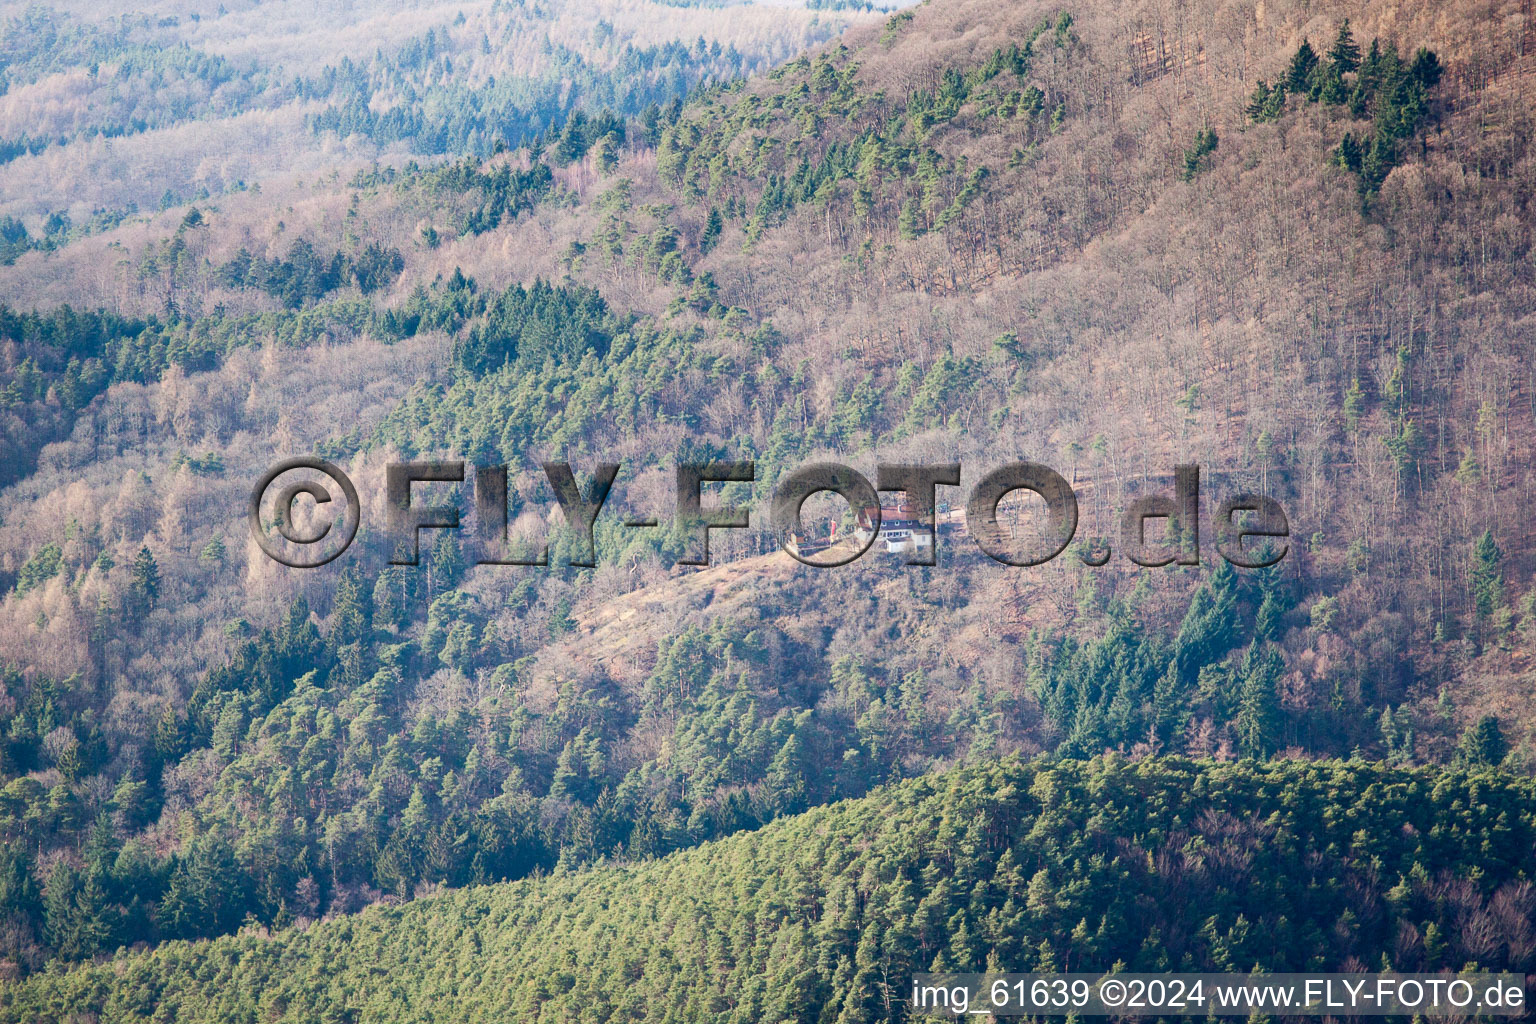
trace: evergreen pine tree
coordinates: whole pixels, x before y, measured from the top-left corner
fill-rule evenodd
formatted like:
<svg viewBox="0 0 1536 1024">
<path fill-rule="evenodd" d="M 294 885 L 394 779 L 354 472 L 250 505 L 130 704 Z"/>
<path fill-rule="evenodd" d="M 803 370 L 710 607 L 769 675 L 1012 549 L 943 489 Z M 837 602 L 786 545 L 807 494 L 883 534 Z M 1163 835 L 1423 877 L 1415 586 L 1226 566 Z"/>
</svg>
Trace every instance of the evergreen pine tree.
<svg viewBox="0 0 1536 1024">
<path fill-rule="evenodd" d="M 328 640 L 333 649 L 366 640 L 371 632 L 373 595 L 355 569 L 349 568 L 342 573 L 338 581 Z"/>
<path fill-rule="evenodd" d="M 48 878 L 43 897 L 44 938 L 58 956 L 68 959 L 78 958 L 79 947 L 76 897 L 79 889 L 79 875 L 66 859 L 61 857 L 55 864 Z"/>
<path fill-rule="evenodd" d="M 76 896 L 74 938 L 77 954 L 81 958 L 91 957 L 112 947 L 114 938 L 113 916 L 106 889 L 106 877 L 104 871 L 98 868 L 92 868 L 85 873 L 84 880 Z"/>
<path fill-rule="evenodd" d="M 32 859 L 22 844 L 6 843 L 0 845 L 0 917 L 18 918 L 29 923 L 37 920 L 44 909 L 32 871 Z"/>
<path fill-rule="evenodd" d="M 1322 75 L 1318 90 L 1318 97 L 1322 102 L 1331 106 L 1336 106 L 1345 103 L 1350 94 L 1336 65 L 1329 65 Z"/>
<path fill-rule="evenodd" d="M 1192 180 L 1205 165 L 1205 157 L 1215 150 L 1218 144 L 1218 136 L 1213 129 L 1206 127 L 1198 130 L 1193 146 L 1184 152 L 1184 163 L 1182 176 L 1185 181 Z"/>
<path fill-rule="evenodd" d="M 380 573 L 375 583 L 372 596 L 373 620 L 379 627 L 394 630 L 402 628 L 410 621 L 409 606 L 410 595 L 405 571 L 398 567 L 390 567 Z"/>
<path fill-rule="evenodd" d="M 1479 767 L 1495 767 L 1502 763 L 1507 753 L 1508 747 L 1501 730 L 1498 718 L 1492 715 L 1484 715 L 1466 730 L 1461 739 L 1458 750 L 1458 759 L 1469 765 Z"/>
<path fill-rule="evenodd" d="M 162 935 L 169 938 L 194 938 L 200 933 L 201 908 L 186 872 L 181 866 L 171 874 L 164 894 L 155 911 L 155 921 Z"/>
<path fill-rule="evenodd" d="M 1176 659 L 1169 659 L 1167 670 L 1160 676 L 1154 685 L 1152 703 L 1153 729 L 1159 741 L 1172 744 L 1183 731 L 1188 722 L 1191 712 L 1188 697 L 1190 688 L 1181 677 Z"/>
<path fill-rule="evenodd" d="M 153 747 L 155 754 L 162 764 L 174 763 L 186 752 L 184 723 L 173 704 L 167 704 L 156 725 L 153 738 Z"/>
<path fill-rule="evenodd" d="M 200 552 L 199 561 L 210 564 L 222 564 L 227 554 L 227 549 L 221 537 L 215 535 Z"/>
<path fill-rule="evenodd" d="M 1279 707 L 1277 685 L 1283 664 L 1280 657 L 1271 644 L 1256 640 L 1244 660 L 1242 686 L 1237 716 L 1234 725 L 1239 748 L 1246 756 L 1261 758 L 1268 756 L 1275 747 L 1279 723 Z"/>
<path fill-rule="evenodd" d="M 699 245 L 701 252 L 708 253 L 718 241 L 723 229 L 723 219 L 718 208 L 710 206 L 705 225 L 701 235 Z"/>
<path fill-rule="evenodd" d="M 149 548 L 145 545 L 141 547 L 134 560 L 130 577 L 130 592 L 132 596 L 132 602 L 140 615 L 144 614 L 154 607 L 160 592 L 161 577 L 157 562 Z"/>
<path fill-rule="evenodd" d="M 1359 173 L 1362 165 L 1362 152 L 1359 144 L 1351 132 L 1346 132 L 1332 154 L 1334 164 L 1353 173 Z M 1359 421 L 1359 403 L 1364 400 L 1357 379 L 1346 396 L 1345 412 L 1348 428 L 1352 433 Z"/>
<path fill-rule="evenodd" d="M 1472 552 L 1470 571 L 1471 590 L 1478 620 L 1487 620 L 1504 602 L 1502 563 L 1503 555 L 1490 531 L 1485 530 L 1475 543 Z"/>
<path fill-rule="evenodd" d="M 1349 19 L 1345 18 L 1340 26 L 1334 42 L 1327 55 L 1331 64 L 1341 75 L 1356 71 L 1360 65 L 1361 52 L 1352 35 Z"/>
<path fill-rule="evenodd" d="M 429 601 L 442 593 L 454 589 L 459 583 L 464 571 L 464 561 L 454 531 L 440 531 L 430 553 L 428 565 L 428 593 Z"/>
<path fill-rule="evenodd" d="M 1265 110 L 1263 120 L 1270 121 L 1277 121 L 1284 112 L 1287 91 L 1285 81 L 1281 79 L 1271 88 Z"/>
<path fill-rule="evenodd" d="M 1255 627 L 1255 636 L 1267 640 L 1278 640 L 1283 616 L 1285 611 L 1283 602 L 1275 593 L 1266 594 L 1256 614 Z"/>
<path fill-rule="evenodd" d="M 1245 115 L 1254 122 L 1266 121 L 1269 108 L 1271 91 L 1269 86 L 1264 80 L 1259 79 L 1250 97 L 1249 103 L 1245 109 Z"/>
<path fill-rule="evenodd" d="M 1311 88 L 1313 74 L 1319 63 L 1318 58 L 1309 41 L 1304 39 L 1288 68 L 1285 81 L 1288 91 L 1296 93 L 1307 93 Z"/>
<path fill-rule="evenodd" d="M 1368 201 L 1375 196 L 1397 162 L 1397 153 L 1395 144 L 1389 135 L 1379 131 L 1372 136 L 1370 144 L 1366 147 L 1361 161 L 1359 190 L 1363 198 Z"/>
<path fill-rule="evenodd" d="M 793 814 L 805 808 L 807 801 L 807 786 L 805 772 L 805 756 L 802 741 L 797 733 L 792 733 L 774 757 L 765 776 L 770 805 L 773 811 L 779 814 Z"/>
<path fill-rule="evenodd" d="M 1411 75 L 1425 91 L 1432 88 L 1442 79 L 1443 67 L 1436 53 L 1420 46 L 1409 69 Z"/>
</svg>

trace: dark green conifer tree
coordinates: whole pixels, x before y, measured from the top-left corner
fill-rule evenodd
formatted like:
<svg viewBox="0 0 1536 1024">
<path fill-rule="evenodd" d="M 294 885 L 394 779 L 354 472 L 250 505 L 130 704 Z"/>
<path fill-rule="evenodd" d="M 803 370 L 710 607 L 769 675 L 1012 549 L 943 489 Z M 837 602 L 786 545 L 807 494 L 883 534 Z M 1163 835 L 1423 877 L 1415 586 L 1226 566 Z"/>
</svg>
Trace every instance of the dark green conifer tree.
<svg viewBox="0 0 1536 1024">
<path fill-rule="evenodd" d="M 1340 26 L 1334 42 L 1327 55 L 1329 62 L 1341 75 L 1354 72 L 1359 68 L 1361 55 L 1359 47 L 1352 35 L 1349 19 L 1345 18 Z"/>
<path fill-rule="evenodd" d="M 160 594 L 161 577 L 157 561 L 146 544 L 141 547 L 134 560 L 130 576 L 130 588 L 131 602 L 138 614 L 145 614 L 154 607 Z"/>
<path fill-rule="evenodd" d="M 1287 70 L 1285 82 L 1288 91 L 1305 94 L 1311 89 L 1313 76 L 1318 66 L 1318 58 L 1309 41 L 1304 39 L 1293 58 Z"/>
<path fill-rule="evenodd" d="M 1502 763 L 1509 750 L 1501 730 L 1498 718 L 1492 715 L 1486 715 L 1481 717 L 1463 733 L 1458 750 L 1458 759 L 1465 764 L 1476 767 L 1496 767 Z"/>
</svg>

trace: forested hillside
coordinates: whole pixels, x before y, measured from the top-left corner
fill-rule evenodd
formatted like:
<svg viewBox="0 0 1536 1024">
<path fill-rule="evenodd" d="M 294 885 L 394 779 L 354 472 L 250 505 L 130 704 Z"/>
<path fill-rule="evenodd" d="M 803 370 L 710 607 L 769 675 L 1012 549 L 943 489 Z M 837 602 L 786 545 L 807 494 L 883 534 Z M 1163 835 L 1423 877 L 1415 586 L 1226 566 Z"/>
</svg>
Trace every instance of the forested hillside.
<svg viewBox="0 0 1536 1024">
<path fill-rule="evenodd" d="M 1536 429 L 1531 143 L 1536 33 L 1519 3 L 1062 4 L 935 0 L 897 12 L 619 4 L 598 20 L 507 2 L 341 15 L 316 43 L 297 4 L 245 6 L 219 19 L 168 10 L 149 22 L 34 10 L 12 22 L 1 116 L 19 147 L 0 171 L 0 195 L 14 209 L 0 289 L 0 960 L 16 976 L 134 946 L 304 924 L 436 891 L 675 852 L 894 781 L 1009 754 L 1158 758 L 1369 758 L 1378 772 L 1533 771 L 1530 471 L 1518 456 Z M 873 554 L 836 571 L 796 566 L 765 527 L 773 484 L 804 462 L 963 462 L 965 483 L 1020 457 L 1052 464 L 1078 487 L 1081 541 L 1117 549 L 1101 568 L 1079 546 L 1045 567 L 1007 568 L 947 540 L 932 569 Z M 531 552 L 550 539 L 551 568 L 478 566 L 466 533 L 426 532 L 420 567 L 388 567 L 382 491 L 387 462 L 441 457 L 510 465 L 512 537 Z M 1205 509 L 1243 489 L 1274 495 L 1291 517 L 1286 558 L 1271 570 L 1233 570 L 1207 545 L 1201 566 L 1141 569 L 1120 552 L 1119 514 L 1136 496 L 1170 492 L 1177 463 L 1200 464 Z M 363 492 L 364 528 L 345 557 L 312 573 L 281 568 L 248 540 L 247 494 L 268 466 L 299 453 L 340 463 Z M 672 479 L 679 460 L 754 459 L 758 478 L 718 497 L 754 505 L 753 530 L 715 533 L 713 569 L 681 568 Z M 203 143 L 265 103 L 306 155 L 220 175 L 204 195 L 119 160 L 140 149 L 185 171 Z M 598 462 L 622 462 L 591 569 L 575 568 L 540 462 L 569 459 L 584 483 Z M 1424 872 L 1517 880 L 1531 846 L 1435 847 Z M 154 180 L 165 209 L 91 222 L 62 199 L 124 210 L 102 190 Z M 1327 946 L 1328 963 L 1396 956 L 1396 923 L 1360 946 Z M 1099 905 L 1083 927 L 1124 960 L 1123 927 Z M 1286 887 L 1314 868 L 1289 860 L 1265 876 Z M 68 82 L 76 101 L 26 105 Z M 622 529 L 627 513 L 659 517 L 655 530 Z M 1341 944 L 1335 917 L 1308 919 Z"/>
<path fill-rule="evenodd" d="M 695 85 L 761 71 L 871 15 L 868 4 L 822 11 L 791 4 L 768 9 L 741 3 L 692 5 L 636 0 L 565 4 L 496 0 L 381 6 L 325 0 L 239 0 L 223 3 L 10 3 L 0 6 L 0 219 L 0 260 L 29 248 L 53 249 L 66 241 L 171 206 L 303 175 L 349 174 L 372 161 L 447 154 L 484 156 L 561 131 L 574 115 L 632 117 L 681 97 Z"/>
<path fill-rule="evenodd" d="M 1532 788 L 1494 776 L 1338 762 L 1213 763 L 1109 760 L 1011 763 L 930 776 L 660 860 L 595 868 L 465 891 L 274 935 L 253 927 L 236 937 L 162 948 L 0 989 L 0 1020 L 20 1022 L 87 1016 L 92 1020 L 208 1022 L 348 1020 L 358 1024 L 469 1020 L 823 1022 L 906 1020 L 911 975 L 924 970 L 1089 970 L 1178 971 L 1433 970 L 1473 963 L 1486 970 L 1530 970 L 1536 950 Z"/>
</svg>

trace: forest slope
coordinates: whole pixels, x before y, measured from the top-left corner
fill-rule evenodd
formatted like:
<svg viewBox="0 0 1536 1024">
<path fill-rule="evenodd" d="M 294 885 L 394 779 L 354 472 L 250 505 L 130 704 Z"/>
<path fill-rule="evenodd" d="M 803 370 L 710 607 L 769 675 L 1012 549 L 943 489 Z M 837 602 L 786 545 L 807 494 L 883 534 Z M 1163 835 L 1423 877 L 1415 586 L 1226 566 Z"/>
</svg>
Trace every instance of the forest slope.
<svg viewBox="0 0 1536 1024">
<path fill-rule="evenodd" d="M 1015 3 L 944 0 L 879 18 L 769 74 L 647 106 L 633 119 L 572 116 L 525 149 L 314 176 L 307 171 L 24 253 L 0 273 L 4 472 L 17 481 L 0 494 L 0 816 L 4 970 L 19 973 L 149 943 L 318 919 L 385 899 L 678 850 L 894 780 L 1002 754 L 1365 757 L 1530 771 L 1536 613 L 1525 449 L 1536 432 L 1536 262 L 1531 259 L 1535 53 L 1521 3 Z M 950 544 L 933 570 L 879 558 L 825 573 L 793 566 L 766 529 L 716 536 L 713 570 L 679 567 L 672 470 L 682 458 L 753 458 L 759 476 L 720 495 L 765 510 L 775 481 L 804 461 L 963 461 L 966 481 L 1020 456 L 1051 463 L 1080 486 L 1082 538 L 1107 537 L 1117 557 L 1096 570 L 1071 553 L 1045 567 L 1011 570 Z M 444 531 L 424 538 L 421 567 L 388 567 L 380 494 L 387 462 L 440 457 L 512 465 L 514 533 L 533 544 L 553 536 L 550 570 L 470 565 L 472 550 Z M 1122 557 L 1118 511 L 1168 481 L 1176 462 L 1201 463 L 1207 511 L 1236 490 L 1270 493 L 1292 516 L 1288 557 L 1271 570 L 1235 572 L 1208 549 L 1202 566 L 1141 569 Z M 247 489 L 281 456 L 324 454 L 354 477 L 371 517 L 347 556 L 311 574 L 281 569 L 244 540 Z M 598 532 L 598 567 L 574 569 L 539 463 L 624 463 Z M 652 532 L 617 525 L 629 510 L 660 518 Z"/>
<path fill-rule="evenodd" d="M 1224 971 L 1434 970 L 1474 963 L 1484 969 L 1530 970 L 1536 951 L 1532 784 L 1500 776 L 1344 762 L 1215 763 L 1164 759 L 1133 764 L 1111 758 L 1086 762 L 1006 762 L 924 777 L 643 865 L 608 866 L 459 892 L 269 936 L 256 930 L 208 942 L 179 944 L 0 987 L 0 1019 L 31 1024 L 60 1020 L 217 1022 L 346 1020 L 360 1024 L 449 1024 L 490 1019 L 513 1021 L 866 1022 L 904 1020 L 912 973 L 927 970 L 1073 970 Z"/>
<path fill-rule="evenodd" d="M 401 162 L 411 157 L 488 155 L 499 145 L 517 146 L 562 126 L 576 111 L 634 116 L 652 102 L 667 103 L 697 84 L 764 70 L 874 14 L 863 9 L 810 11 L 793 4 L 766 7 L 744 3 L 686 5 L 630 0 L 545 5 L 514 0 L 431 1 L 389 5 L 272 0 L 219 3 L 64 3 L 0 3 L 0 214 L 6 229 L 0 260 L 13 257 L 17 244 L 47 248 L 187 201 L 364 166 L 372 161 Z"/>
</svg>

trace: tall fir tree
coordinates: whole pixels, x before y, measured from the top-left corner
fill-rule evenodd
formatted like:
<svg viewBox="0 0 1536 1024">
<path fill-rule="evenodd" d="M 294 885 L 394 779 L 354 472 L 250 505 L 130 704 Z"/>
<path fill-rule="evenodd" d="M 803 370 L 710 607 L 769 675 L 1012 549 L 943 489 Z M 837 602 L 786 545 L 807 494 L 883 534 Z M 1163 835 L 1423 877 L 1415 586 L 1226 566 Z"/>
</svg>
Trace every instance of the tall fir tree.
<svg viewBox="0 0 1536 1024">
<path fill-rule="evenodd" d="M 1272 644 L 1256 640 L 1245 658 L 1242 668 L 1243 680 L 1238 710 L 1234 726 L 1240 750 L 1249 757 L 1264 758 L 1274 751 L 1278 737 L 1280 713 L 1277 686 L 1284 663 Z"/>
<path fill-rule="evenodd" d="M 130 592 L 135 610 L 142 615 L 153 609 L 159 598 L 161 586 L 161 575 L 157 561 L 148 546 L 144 544 L 135 557 L 130 576 Z"/>
<path fill-rule="evenodd" d="M 1342 75 L 1356 71 L 1360 65 L 1361 52 L 1352 35 L 1349 19 L 1345 18 L 1340 26 L 1334 42 L 1327 55 L 1330 64 Z"/>
<path fill-rule="evenodd" d="M 1319 63 L 1316 53 L 1305 38 L 1288 67 L 1285 83 L 1290 92 L 1305 94 L 1311 89 L 1313 75 Z"/>
<path fill-rule="evenodd" d="M 67 860 L 61 857 L 56 862 L 47 880 L 43 898 L 44 938 L 58 956 L 68 959 L 78 958 L 80 946 L 78 941 L 77 896 L 79 889 L 79 874 Z"/>
<path fill-rule="evenodd" d="M 1474 544 L 1471 555 L 1470 581 L 1475 610 L 1479 620 L 1487 620 L 1504 603 L 1503 554 L 1490 531 L 1486 530 Z"/>
<path fill-rule="evenodd" d="M 1498 718 L 1492 715 L 1484 715 L 1464 732 L 1457 752 L 1458 758 L 1462 763 L 1476 767 L 1495 767 L 1502 763 L 1508 753 L 1508 746 L 1502 732 Z"/>
</svg>

